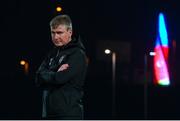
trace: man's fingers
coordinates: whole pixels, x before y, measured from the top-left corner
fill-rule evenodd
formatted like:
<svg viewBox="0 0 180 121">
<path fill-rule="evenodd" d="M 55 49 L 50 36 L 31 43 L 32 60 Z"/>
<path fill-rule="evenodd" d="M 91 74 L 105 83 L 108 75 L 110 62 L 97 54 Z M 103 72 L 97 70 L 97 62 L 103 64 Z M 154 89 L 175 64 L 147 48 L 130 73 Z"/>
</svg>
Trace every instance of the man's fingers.
<svg viewBox="0 0 180 121">
<path fill-rule="evenodd" d="M 67 69 L 69 66 L 68 64 L 64 64 L 62 65 L 61 65 L 59 69 L 58 70 L 58 71 L 62 71 Z"/>
</svg>

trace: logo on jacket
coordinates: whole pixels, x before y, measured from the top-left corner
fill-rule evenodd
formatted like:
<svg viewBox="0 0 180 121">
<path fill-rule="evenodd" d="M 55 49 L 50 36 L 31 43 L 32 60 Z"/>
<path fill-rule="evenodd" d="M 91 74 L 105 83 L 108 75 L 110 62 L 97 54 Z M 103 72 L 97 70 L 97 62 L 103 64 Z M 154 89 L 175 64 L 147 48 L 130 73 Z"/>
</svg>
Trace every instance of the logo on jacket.
<svg viewBox="0 0 180 121">
<path fill-rule="evenodd" d="M 61 64 L 63 60 L 66 56 L 67 55 L 63 55 L 63 57 L 62 55 L 58 62 L 58 65 Z"/>
</svg>

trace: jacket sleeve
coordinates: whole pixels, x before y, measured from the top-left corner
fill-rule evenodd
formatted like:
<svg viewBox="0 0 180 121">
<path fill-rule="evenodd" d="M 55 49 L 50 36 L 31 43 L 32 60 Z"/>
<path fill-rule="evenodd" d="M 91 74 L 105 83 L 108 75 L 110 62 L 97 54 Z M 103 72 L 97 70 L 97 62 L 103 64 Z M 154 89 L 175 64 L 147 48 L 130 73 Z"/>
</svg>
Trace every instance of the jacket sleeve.
<svg viewBox="0 0 180 121">
<path fill-rule="evenodd" d="M 47 64 L 47 59 L 48 58 L 44 59 L 37 71 L 36 70 L 35 82 L 37 86 L 40 86 L 42 82 L 41 73 L 47 71 L 48 70 L 47 67 L 48 62 Z"/>
<path fill-rule="evenodd" d="M 86 68 L 86 58 L 85 54 L 81 51 L 76 51 L 76 52 L 69 56 L 67 62 L 64 63 L 69 65 L 69 66 L 66 70 L 57 72 L 54 72 L 50 70 L 45 69 L 44 71 L 40 73 L 40 77 L 42 81 L 41 83 L 46 84 L 63 84 L 67 82 L 73 78 L 74 78 L 78 75 L 82 73 L 81 72 L 85 69 L 83 68 Z"/>
</svg>

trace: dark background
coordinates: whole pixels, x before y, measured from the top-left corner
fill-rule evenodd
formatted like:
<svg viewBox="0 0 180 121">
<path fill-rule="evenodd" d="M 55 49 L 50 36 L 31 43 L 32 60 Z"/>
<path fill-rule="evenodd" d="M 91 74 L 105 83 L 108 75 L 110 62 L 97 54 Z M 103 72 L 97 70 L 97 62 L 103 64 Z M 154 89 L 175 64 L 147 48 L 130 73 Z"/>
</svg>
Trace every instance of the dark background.
<svg viewBox="0 0 180 121">
<path fill-rule="evenodd" d="M 0 3 L 0 34 L 1 36 L 0 47 L 0 119 L 40 119 L 41 113 L 41 90 L 36 87 L 34 82 L 35 72 L 39 66 L 47 52 L 51 49 L 52 45 L 50 36 L 49 21 L 55 16 L 62 13 L 70 15 L 74 24 L 74 35 L 80 35 L 87 50 L 87 54 L 89 61 L 88 73 L 86 78 L 84 102 L 85 112 L 85 119 L 180 119 L 179 73 L 179 55 L 180 25 L 180 2 L 177 0 L 105 0 L 92 0 L 88 1 L 84 0 L 33 0 L 29 1 L 21 0 L 2 0 Z M 148 56 L 148 86 L 144 89 L 144 55 L 153 50 L 154 44 L 157 34 L 158 16 L 159 12 L 164 12 L 166 19 L 166 24 L 170 41 L 175 40 L 177 46 L 174 54 L 171 50 L 170 67 L 172 85 L 165 87 L 157 86 L 152 83 L 152 58 Z M 117 52 L 116 79 L 116 116 L 112 116 L 112 84 L 111 57 L 104 54 L 104 48 L 110 48 Z M 23 59 L 28 61 L 30 66 L 28 75 L 24 74 L 22 66 L 18 63 Z M 61 13 L 57 13 L 55 9 L 57 5 L 61 5 L 63 9 Z M 172 50 L 172 45 L 169 49 Z"/>
</svg>

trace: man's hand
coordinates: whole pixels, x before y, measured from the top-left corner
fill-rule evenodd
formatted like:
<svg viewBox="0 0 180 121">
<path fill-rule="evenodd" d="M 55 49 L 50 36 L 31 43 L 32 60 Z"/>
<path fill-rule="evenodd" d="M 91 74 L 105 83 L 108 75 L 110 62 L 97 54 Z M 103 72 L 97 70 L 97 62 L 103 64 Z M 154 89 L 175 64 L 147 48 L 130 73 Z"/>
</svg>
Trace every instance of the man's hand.
<svg viewBox="0 0 180 121">
<path fill-rule="evenodd" d="M 58 70 L 59 73 L 59 71 L 63 71 L 67 69 L 68 69 L 69 65 L 67 64 L 63 64 L 63 66 L 62 64 Z"/>
</svg>

